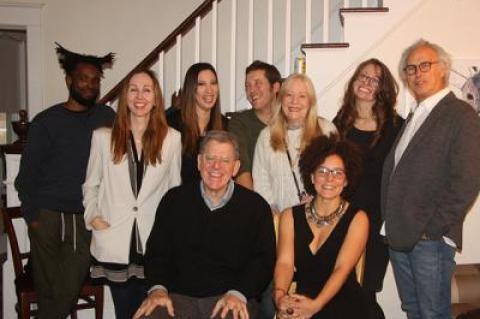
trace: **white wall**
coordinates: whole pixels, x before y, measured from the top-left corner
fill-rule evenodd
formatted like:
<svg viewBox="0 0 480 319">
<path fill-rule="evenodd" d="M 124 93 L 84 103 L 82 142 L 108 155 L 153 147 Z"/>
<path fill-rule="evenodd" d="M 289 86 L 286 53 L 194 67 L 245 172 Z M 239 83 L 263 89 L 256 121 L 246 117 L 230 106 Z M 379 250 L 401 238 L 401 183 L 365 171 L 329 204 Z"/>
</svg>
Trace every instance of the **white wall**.
<svg viewBox="0 0 480 319">
<path fill-rule="evenodd" d="M 105 71 L 105 77 L 102 83 L 102 95 L 111 88 L 151 51 L 162 40 L 203 1 L 199 0 L 178 1 L 158 0 L 141 0 L 133 2 L 129 0 L 104 0 L 100 1 L 90 0 L 77 1 L 71 0 L 15 0 L 14 3 L 39 3 L 46 4 L 43 8 L 42 27 L 43 35 L 42 46 L 44 78 L 42 83 L 44 108 L 67 98 L 67 92 L 64 81 L 64 75 L 58 64 L 56 55 L 54 50 L 55 46 L 54 42 L 58 42 L 66 48 L 76 52 L 100 55 L 106 54 L 111 51 L 117 53 L 117 60 L 113 68 Z"/>
</svg>

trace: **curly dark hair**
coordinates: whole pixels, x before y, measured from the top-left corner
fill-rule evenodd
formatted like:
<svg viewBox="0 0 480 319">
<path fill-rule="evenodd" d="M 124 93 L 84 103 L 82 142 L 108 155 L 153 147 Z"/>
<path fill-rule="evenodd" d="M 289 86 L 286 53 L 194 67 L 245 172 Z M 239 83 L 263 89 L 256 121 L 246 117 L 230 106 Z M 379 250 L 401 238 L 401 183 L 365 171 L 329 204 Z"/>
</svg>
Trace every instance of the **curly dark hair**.
<svg viewBox="0 0 480 319">
<path fill-rule="evenodd" d="M 355 189 L 362 172 L 362 159 L 360 150 L 356 145 L 348 141 L 341 140 L 335 135 L 331 136 L 321 136 L 314 138 L 301 155 L 299 163 L 299 167 L 301 176 L 306 192 L 312 195 L 316 195 L 316 190 L 311 180 L 311 176 L 316 170 L 325 160 L 328 156 L 335 155 L 339 156 L 342 160 L 345 168 L 346 178 L 348 183 L 342 192 L 342 196 L 347 199 L 351 196 L 353 188 Z"/>
<path fill-rule="evenodd" d="M 103 70 L 106 68 L 111 68 L 114 62 L 115 58 L 115 54 L 111 52 L 103 57 L 92 56 L 94 55 L 79 54 L 68 50 L 63 47 L 59 43 L 55 42 L 57 46 L 55 50 L 57 54 L 59 62 L 66 75 L 72 75 L 72 73 L 76 68 L 78 64 L 82 63 L 89 64 L 93 66 L 103 75 Z"/>
<path fill-rule="evenodd" d="M 334 123 L 337 127 L 342 137 L 345 138 L 349 131 L 353 127 L 355 120 L 358 116 L 356 108 L 356 98 L 354 92 L 354 84 L 360 74 L 367 65 L 372 65 L 379 69 L 381 74 L 379 80 L 379 84 L 376 96 L 376 101 L 372 109 L 377 121 L 377 128 L 374 134 L 370 147 L 375 146 L 384 132 L 387 122 L 392 121 L 395 126 L 396 116 L 395 106 L 398 92 L 398 85 L 387 66 L 378 59 L 372 58 L 359 64 L 349 81 L 343 99 L 342 105 L 335 118 Z"/>
</svg>

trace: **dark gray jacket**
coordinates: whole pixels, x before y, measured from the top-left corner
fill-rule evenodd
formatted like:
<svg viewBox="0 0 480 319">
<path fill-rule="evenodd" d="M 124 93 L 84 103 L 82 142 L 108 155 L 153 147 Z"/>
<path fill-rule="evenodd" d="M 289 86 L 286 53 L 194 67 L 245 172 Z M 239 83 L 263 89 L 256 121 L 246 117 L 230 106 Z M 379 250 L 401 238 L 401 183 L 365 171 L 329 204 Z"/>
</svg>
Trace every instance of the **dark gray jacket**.
<svg viewBox="0 0 480 319">
<path fill-rule="evenodd" d="M 396 167 L 394 163 L 395 149 L 399 139 L 403 132 L 404 126 L 385 161 L 383 169 L 382 184 L 382 217 L 385 222 L 388 243 L 392 249 L 400 251 L 410 251 L 424 234 L 430 239 L 439 239 L 445 236 L 453 240 L 459 250 L 462 246 L 462 225 L 466 214 L 473 203 L 480 189 L 480 119 L 471 106 L 455 97 L 454 93 L 448 93 L 433 109 L 411 140 Z"/>
</svg>

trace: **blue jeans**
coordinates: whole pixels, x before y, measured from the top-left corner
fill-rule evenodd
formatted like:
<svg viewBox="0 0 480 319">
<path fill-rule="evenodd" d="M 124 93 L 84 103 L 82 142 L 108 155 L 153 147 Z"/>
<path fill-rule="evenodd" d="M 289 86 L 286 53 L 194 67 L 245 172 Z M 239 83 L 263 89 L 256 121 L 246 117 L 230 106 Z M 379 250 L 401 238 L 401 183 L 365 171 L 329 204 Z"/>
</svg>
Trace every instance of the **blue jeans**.
<svg viewBox="0 0 480 319">
<path fill-rule="evenodd" d="M 451 280 L 455 266 L 454 256 L 455 254 L 455 249 L 447 244 L 442 240 L 421 240 L 415 246 L 411 252 L 401 252 L 390 249 L 390 258 L 392 265 L 395 279 L 402 305 L 402 310 L 406 312 L 409 319 L 451 319 Z"/>
</svg>

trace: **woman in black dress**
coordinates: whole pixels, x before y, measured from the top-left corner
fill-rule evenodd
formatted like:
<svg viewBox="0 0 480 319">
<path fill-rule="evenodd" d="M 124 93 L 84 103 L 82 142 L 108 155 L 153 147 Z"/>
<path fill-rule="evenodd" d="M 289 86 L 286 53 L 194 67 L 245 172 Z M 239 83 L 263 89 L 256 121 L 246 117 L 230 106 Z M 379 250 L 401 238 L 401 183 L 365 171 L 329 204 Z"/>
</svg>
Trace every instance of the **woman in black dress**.
<svg viewBox="0 0 480 319">
<path fill-rule="evenodd" d="M 200 176 L 197 168 L 197 158 L 200 141 L 207 131 L 214 130 L 225 130 L 227 126 L 226 118 L 221 113 L 218 81 L 217 74 L 214 67 L 208 63 L 196 63 L 189 68 L 186 73 L 180 97 L 179 108 L 169 112 L 167 119 L 168 125 L 180 131 L 182 140 L 182 166 L 181 171 L 182 183 L 187 183 L 193 181 L 200 180 Z"/>
<path fill-rule="evenodd" d="M 356 279 L 354 268 L 363 252 L 367 241 L 369 223 L 366 213 L 347 202 L 343 196 L 348 190 L 349 186 L 354 186 L 360 170 L 359 154 L 355 147 L 344 141 L 337 141 L 335 137 L 320 136 L 314 139 L 302 154 L 299 165 L 302 178 L 306 191 L 315 198 L 311 202 L 287 209 L 281 214 L 279 228 L 279 237 L 274 278 L 274 300 L 277 307 L 279 318 L 323 318 L 327 319 L 342 318 L 367 318 L 367 308 L 361 287 Z M 296 268 L 297 289 L 295 295 L 287 293 L 293 277 Z"/>
<path fill-rule="evenodd" d="M 385 318 L 382 310 L 376 301 L 376 293 L 382 290 L 383 282 L 389 258 L 388 249 L 383 237 L 380 233 L 381 226 L 380 197 L 381 178 L 383 163 L 403 123 L 403 119 L 396 114 L 395 107 L 398 90 L 397 84 L 387 66 L 377 59 L 370 59 L 360 63 L 349 82 L 344 97 L 342 106 L 334 120 L 341 136 L 359 146 L 362 152 L 363 160 L 363 175 L 357 187 L 354 191 L 351 204 L 367 212 L 370 222 L 370 232 L 366 250 L 365 269 L 363 287 L 370 301 L 370 318 Z"/>
</svg>

